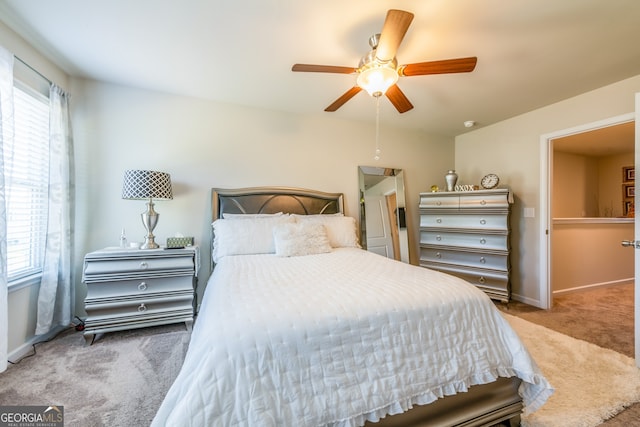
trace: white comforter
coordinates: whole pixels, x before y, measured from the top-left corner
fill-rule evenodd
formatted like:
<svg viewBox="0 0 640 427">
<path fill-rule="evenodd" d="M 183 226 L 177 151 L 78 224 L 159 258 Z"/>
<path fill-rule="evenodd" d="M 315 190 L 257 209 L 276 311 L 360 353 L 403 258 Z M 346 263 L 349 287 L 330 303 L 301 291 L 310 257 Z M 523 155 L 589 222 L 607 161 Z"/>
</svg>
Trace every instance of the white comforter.
<svg viewBox="0 0 640 427">
<path fill-rule="evenodd" d="M 485 294 L 466 282 L 438 272 L 397 262 L 359 249 L 342 248 L 326 254 L 286 258 L 269 255 L 227 256 L 218 263 L 208 285 L 182 370 L 167 395 L 153 422 L 152 426 L 356 426 L 391 413 L 403 412 L 415 404 L 427 404 L 442 396 L 466 390 L 469 386 L 515 375 L 523 379 L 520 391 L 528 412 L 543 404 L 553 391 L 515 333 Z"/>
</svg>

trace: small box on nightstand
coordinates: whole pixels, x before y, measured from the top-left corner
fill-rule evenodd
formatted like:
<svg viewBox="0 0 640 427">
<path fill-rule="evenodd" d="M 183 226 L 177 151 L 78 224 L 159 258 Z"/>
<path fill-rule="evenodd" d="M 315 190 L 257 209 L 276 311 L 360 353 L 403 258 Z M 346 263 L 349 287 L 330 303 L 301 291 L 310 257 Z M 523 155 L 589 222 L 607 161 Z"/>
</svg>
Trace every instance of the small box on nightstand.
<svg viewBox="0 0 640 427">
<path fill-rule="evenodd" d="M 168 239 L 167 237 L 166 247 L 169 248 L 180 248 L 193 246 L 194 241 L 194 237 L 169 237 Z"/>
</svg>

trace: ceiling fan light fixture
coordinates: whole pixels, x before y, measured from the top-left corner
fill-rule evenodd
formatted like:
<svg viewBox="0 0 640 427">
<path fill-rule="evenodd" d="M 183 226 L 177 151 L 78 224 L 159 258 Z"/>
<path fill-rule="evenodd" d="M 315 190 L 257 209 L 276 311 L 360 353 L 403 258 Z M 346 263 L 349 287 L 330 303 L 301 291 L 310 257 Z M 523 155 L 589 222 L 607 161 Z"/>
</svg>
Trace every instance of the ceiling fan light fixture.
<svg viewBox="0 0 640 427">
<path fill-rule="evenodd" d="M 392 86 L 397 83 L 399 77 L 395 67 L 391 64 L 373 64 L 363 69 L 358 75 L 357 80 L 357 85 L 368 92 L 370 96 L 378 97 L 384 94 Z"/>
</svg>

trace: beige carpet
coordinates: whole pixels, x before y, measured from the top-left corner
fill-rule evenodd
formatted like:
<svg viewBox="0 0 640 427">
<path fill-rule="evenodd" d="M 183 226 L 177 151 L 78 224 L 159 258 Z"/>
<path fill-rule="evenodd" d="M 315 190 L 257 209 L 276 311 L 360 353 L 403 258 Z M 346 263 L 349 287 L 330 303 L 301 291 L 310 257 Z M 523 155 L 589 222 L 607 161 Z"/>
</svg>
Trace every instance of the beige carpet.
<svg viewBox="0 0 640 427">
<path fill-rule="evenodd" d="M 633 359 L 611 350 L 565 335 L 516 317 L 504 314 L 507 319 L 517 332 L 549 381 L 556 390 L 554 394 L 540 410 L 522 419 L 522 425 L 528 427 L 583 427 L 596 426 L 621 411 L 632 403 L 640 401 L 640 370 L 636 368 Z"/>
<path fill-rule="evenodd" d="M 0 375 L 0 405 L 53 405 L 64 406 L 65 427 L 142 427 L 150 424 L 166 393 L 178 373 L 185 355 L 190 335 L 183 324 L 118 332 L 106 334 L 91 346 L 86 346 L 83 335 L 71 329 L 49 342 L 38 345 L 36 355 L 23 359 L 18 365 L 10 365 L 9 369 Z"/>
</svg>

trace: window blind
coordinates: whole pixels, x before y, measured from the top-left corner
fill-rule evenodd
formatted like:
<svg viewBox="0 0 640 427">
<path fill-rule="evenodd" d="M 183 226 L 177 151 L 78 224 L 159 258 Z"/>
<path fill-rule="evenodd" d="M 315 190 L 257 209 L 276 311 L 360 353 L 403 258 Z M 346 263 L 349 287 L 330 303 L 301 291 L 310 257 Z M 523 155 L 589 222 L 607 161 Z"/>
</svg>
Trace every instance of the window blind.
<svg viewBox="0 0 640 427">
<path fill-rule="evenodd" d="M 12 143 L 5 145 L 5 183 L 7 187 L 7 262 L 9 283 L 27 276 L 40 273 L 42 269 L 46 239 L 48 203 L 49 157 L 49 106 L 48 99 L 16 81 L 14 88 L 14 138 Z"/>
</svg>

